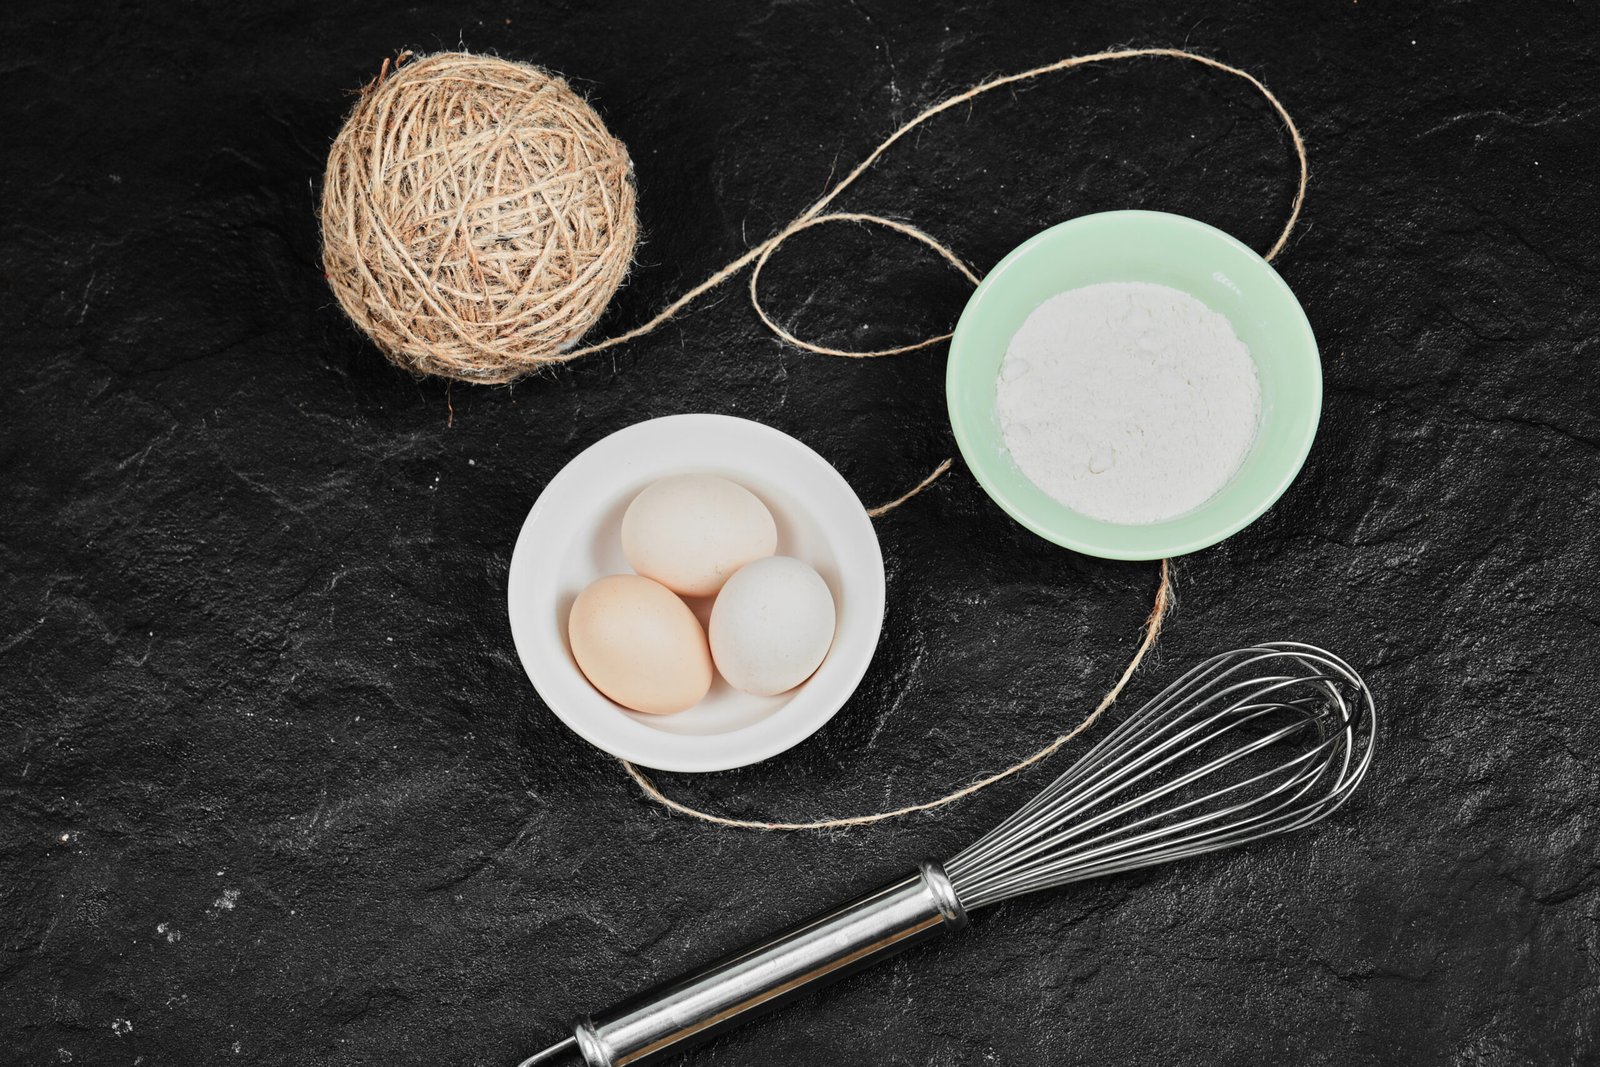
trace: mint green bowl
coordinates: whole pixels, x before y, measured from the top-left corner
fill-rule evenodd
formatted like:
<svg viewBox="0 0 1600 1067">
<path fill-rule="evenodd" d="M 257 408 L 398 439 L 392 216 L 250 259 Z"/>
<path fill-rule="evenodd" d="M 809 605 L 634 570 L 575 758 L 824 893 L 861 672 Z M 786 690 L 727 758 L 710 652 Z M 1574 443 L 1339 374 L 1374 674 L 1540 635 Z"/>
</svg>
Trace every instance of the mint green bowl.
<svg viewBox="0 0 1600 1067">
<path fill-rule="evenodd" d="M 1240 241 L 1209 225 L 1176 214 L 1129 210 L 1083 216 L 1045 230 L 1013 250 L 983 280 L 964 309 L 952 339 L 947 370 L 947 400 L 954 433 L 964 459 L 986 492 L 1019 523 L 1056 544 L 1093 556 L 1123 560 L 1152 560 L 1190 553 L 1219 542 L 1253 521 L 1274 503 L 1298 473 L 1314 439 L 1321 408 L 1321 365 L 1313 332 L 1294 294 L 1268 263 Z M 1235 476 L 1210 500 L 1181 516 L 1156 524 L 1122 525 L 1091 518 L 1060 504 L 1026 478 L 1005 449 L 995 413 L 997 376 L 1011 338 L 1040 302 L 1065 290 L 1105 282 L 1159 283 L 1189 293 L 1228 319 L 1256 362 L 1261 389 L 1261 421 L 1254 446 Z"/>
</svg>

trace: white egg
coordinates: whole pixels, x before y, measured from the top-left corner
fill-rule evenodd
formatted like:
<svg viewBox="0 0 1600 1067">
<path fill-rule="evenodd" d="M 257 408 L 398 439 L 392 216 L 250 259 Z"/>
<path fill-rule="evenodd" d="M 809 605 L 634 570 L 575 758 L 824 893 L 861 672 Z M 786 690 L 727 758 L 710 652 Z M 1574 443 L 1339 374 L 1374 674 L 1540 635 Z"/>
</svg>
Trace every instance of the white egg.
<svg viewBox="0 0 1600 1067">
<path fill-rule="evenodd" d="M 622 548 L 628 563 L 638 574 L 652 579 L 683 596 L 702 597 L 715 595 L 734 572 L 749 562 L 774 554 L 777 546 L 776 524 L 768 508 L 751 491 L 725 478 L 706 474 L 687 474 L 665 477 L 649 485 L 629 504 L 621 526 Z"/>
<path fill-rule="evenodd" d="M 756 695 L 777 695 L 798 686 L 814 673 L 828 653 L 835 635 L 836 608 L 828 585 L 813 568 L 792 557 L 772 556 L 747 564 L 726 581 L 713 606 L 709 630 L 710 647 L 714 663 L 724 679 L 735 688 Z"/>
</svg>

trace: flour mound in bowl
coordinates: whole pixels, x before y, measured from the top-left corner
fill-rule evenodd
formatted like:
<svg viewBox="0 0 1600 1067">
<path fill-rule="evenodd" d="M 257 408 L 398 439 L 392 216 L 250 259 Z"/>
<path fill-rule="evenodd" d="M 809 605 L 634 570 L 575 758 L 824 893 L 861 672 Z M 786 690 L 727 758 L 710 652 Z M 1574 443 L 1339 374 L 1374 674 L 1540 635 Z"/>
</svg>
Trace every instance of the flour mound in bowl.
<svg viewBox="0 0 1600 1067">
<path fill-rule="evenodd" d="M 1012 337 L 1000 369 L 995 412 L 1005 446 L 1023 475 L 1058 502 L 1088 517 L 1124 525 L 1159 523 L 1190 512 L 1217 494 L 1237 472 L 1252 447 L 1260 421 L 1261 395 L 1255 362 L 1227 319 L 1188 293 L 1160 284 L 1119 282 L 1092 285 L 1061 292 L 1040 304 Z"/>
</svg>

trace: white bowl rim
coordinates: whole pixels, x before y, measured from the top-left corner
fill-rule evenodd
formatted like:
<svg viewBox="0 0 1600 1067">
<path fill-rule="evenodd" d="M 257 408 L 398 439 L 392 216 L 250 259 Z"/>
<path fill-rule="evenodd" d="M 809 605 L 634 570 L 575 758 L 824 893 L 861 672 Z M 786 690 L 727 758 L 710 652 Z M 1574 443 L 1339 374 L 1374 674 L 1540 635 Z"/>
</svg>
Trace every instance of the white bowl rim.
<svg viewBox="0 0 1600 1067">
<path fill-rule="evenodd" d="M 734 416 L 696 412 L 638 421 L 595 442 L 571 459 L 544 487 L 526 517 L 514 547 L 507 579 L 507 611 L 514 644 L 526 674 L 545 703 L 568 728 L 595 746 L 618 757 L 656 769 L 686 772 L 718 771 L 749 765 L 786 751 L 823 727 L 853 695 L 874 656 L 885 612 L 886 588 L 881 549 L 868 511 L 840 473 L 811 447 L 774 427 Z M 674 464 L 665 458 L 691 441 L 702 443 L 717 440 L 718 459 L 700 466 L 735 466 L 750 455 L 782 458 L 785 489 L 811 494 L 812 517 L 830 544 L 839 572 L 840 594 L 854 601 L 848 614 L 841 603 L 839 631 L 823 665 L 785 704 L 759 721 L 722 733 L 680 734 L 663 731 L 641 723 L 596 692 L 573 663 L 564 638 L 564 621 L 537 606 L 543 597 L 555 597 L 560 580 L 556 565 L 542 567 L 535 546 L 544 534 L 572 536 L 577 522 L 594 522 L 593 513 L 580 520 L 564 510 L 574 495 L 592 498 L 595 487 L 637 478 L 637 471 L 619 469 L 624 456 L 645 454 L 664 474 L 697 468 L 693 461 Z"/>
</svg>

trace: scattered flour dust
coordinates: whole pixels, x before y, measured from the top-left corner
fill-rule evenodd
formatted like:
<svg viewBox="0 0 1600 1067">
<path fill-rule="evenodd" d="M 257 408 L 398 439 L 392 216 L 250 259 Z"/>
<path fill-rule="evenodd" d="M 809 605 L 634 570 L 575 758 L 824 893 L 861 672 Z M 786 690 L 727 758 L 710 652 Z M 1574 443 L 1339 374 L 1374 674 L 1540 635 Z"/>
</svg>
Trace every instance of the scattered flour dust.
<svg viewBox="0 0 1600 1067">
<path fill-rule="evenodd" d="M 1260 417 L 1260 389 L 1254 362 L 1226 318 L 1184 291 L 1149 283 L 1105 283 L 1069 290 L 1043 301 L 1013 336 L 1000 369 L 995 412 L 1005 446 L 1024 475 L 1053 498 L 1083 515 L 1118 524 L 1150 524 L 1174 518 L 1205 503 L 1233 477 L 1253 445 Z"/>
</svg>

